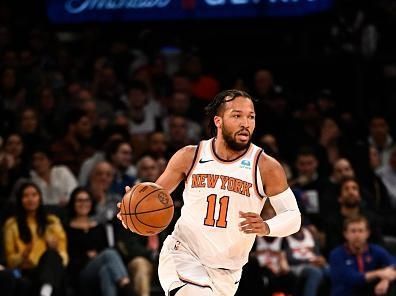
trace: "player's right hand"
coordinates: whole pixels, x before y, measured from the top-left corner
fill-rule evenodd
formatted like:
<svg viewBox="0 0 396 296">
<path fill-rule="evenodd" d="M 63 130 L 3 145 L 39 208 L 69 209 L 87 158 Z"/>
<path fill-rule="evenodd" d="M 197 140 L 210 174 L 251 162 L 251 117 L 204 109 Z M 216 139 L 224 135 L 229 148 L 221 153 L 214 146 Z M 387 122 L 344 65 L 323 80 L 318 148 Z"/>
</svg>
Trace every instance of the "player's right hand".
<svg viewBox="0 0 396 296">
<path fill-rule="evenodd" d="M 121 202 L 119 202 L 118 204 L 117 202 L 117 206 L 119 211 L 117 214 L 117 217 L 121 222 L 124 228 L 127 229 L 129 228 L 127 226 L 122 219 L 121 213 L 120 210 L 121 206 Z M 128 192 L 131 188 L 130 186 L 125 186 L 125 192 Z"/>
</svg>

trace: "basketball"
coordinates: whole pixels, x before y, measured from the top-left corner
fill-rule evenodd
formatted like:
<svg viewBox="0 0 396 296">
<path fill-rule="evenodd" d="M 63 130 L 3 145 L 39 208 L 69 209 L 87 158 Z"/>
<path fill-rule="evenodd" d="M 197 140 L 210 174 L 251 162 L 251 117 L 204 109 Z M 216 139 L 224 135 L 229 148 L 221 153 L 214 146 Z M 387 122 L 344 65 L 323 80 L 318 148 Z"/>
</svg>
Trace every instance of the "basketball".
<svg viewBox="0 0 396 296">
<path fill-rule="evenodd" d="M 167 227 L 171 221 L 174 213 L 174 207 L 172 199 L 169 193 L 157 184 L 149 182 L 145 182 L 136 185 L 123 196 L 120 209 L 122 220 L 130 230 L 141 235 L 149 236 L 159 233 Z"/>
</svg>

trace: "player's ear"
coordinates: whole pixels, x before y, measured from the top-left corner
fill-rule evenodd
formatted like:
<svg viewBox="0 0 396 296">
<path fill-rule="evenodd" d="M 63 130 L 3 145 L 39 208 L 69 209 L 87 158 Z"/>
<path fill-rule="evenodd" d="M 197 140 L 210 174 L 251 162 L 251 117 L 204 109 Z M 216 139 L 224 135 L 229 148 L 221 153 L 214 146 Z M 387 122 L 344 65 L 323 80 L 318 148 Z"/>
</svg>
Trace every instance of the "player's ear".
<svg viewBox="0 0 396 296">
<path fill-rule="evenodd" d="M 222 118 L 219 116 L 214 116 L 214 123 L 217 128 L 220 128 L 222 124 Z"/>
</svg>

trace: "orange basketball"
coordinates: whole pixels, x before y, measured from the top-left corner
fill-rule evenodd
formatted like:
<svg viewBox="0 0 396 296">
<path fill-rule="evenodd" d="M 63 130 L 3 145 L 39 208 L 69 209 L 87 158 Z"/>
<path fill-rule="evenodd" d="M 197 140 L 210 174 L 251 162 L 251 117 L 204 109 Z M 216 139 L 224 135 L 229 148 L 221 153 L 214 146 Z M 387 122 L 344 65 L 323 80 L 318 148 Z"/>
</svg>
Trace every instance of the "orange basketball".
<svg viewBox="0 0 396 296">
<path fill-rule="evenodd" d="M 157 184 L 149 182 L 145 182 L 136 185 L 129 191 L 124 196 L 121 203 L 121 216 L 123 221 L 131 231 L 135 232 L 141 235 L 149 236 L 159 233 L 167 227 L 171 221 L 174 213 L 174 208 L 173 201 L 169 193 Z"/>
</svg>

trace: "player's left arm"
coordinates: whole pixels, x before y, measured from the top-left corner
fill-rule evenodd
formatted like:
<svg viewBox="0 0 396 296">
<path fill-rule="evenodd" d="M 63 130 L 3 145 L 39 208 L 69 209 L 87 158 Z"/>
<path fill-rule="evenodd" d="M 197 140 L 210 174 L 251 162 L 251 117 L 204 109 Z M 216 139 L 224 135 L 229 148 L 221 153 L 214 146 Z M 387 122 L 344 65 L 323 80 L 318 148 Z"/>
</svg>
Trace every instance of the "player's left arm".
<svg viewBox="0 0 396 296">
<path fill-rule="evenodd" d="M 246 213 L 240 212 L 240 216 L 245 219 L 240 224 L 241 230 L 247 233 L 255 233 L 261 236 L 265 235 L 270 236 L 282 237 L 290 235 L 298 231 L 301 225 L 301 215 L 294 195 L 288 185 L 285 173 L 279 162 L 273 158 L 263 153 L 260 157 L 259 162 L 259 167 L 266 194 L 269 198 L 271 204 L 276 213 L 276 216 L 270 219 L 264 221 L 262 217 L 259 214 L 250 212 Z"/>
</svg>

